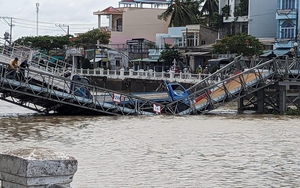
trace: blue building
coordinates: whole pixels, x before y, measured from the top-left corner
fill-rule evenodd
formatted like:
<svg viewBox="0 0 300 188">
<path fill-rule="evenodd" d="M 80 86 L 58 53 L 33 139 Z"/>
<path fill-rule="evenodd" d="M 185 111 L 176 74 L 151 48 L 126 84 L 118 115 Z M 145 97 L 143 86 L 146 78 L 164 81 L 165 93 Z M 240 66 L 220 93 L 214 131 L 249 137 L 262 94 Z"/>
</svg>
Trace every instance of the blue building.
<svg viewBox="0 0 300 188">
<path fill-rule="evenodd" d="M 245 33 L 253 36 L 259 39 L 264 45 L 266 50 L 268 49 L 271 50 L 273 49 L 274 39 L 276 36 L 276 22 L 275 15 L 277 6 L 277 2 L 274 0 L 219 0 L 219 12 L 223 17 L 223 28 L 219 30 L 219 34 L 218 38 L 221 39 L 227 35 L 232 35 L 238 33 Z"/>
<path fill-rule="evenodd" d="M 276 51 L 280 50 L 289 52 L 297 52 L 298 55 L 299 53 L 298 47 L 299 39 L 299 19 L 300 5 L 299 0 L 277 0 L 277 9 L 276 13 L 277 29 L 277 35 L 275 39 L 275 43 L 274 47 Z"/>
</svg>

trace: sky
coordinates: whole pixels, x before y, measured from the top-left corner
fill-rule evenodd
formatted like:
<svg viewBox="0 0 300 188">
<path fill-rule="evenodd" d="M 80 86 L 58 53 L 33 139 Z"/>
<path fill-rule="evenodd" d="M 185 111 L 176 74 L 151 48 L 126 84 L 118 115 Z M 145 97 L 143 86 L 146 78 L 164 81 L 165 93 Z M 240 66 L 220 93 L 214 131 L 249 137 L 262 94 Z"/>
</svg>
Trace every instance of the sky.
<svg viewBox="0 0 300 188">
<path fill-rule="evenodd" d="M 23 36 L 37 36 L 37 34 L 43 36 L 45 35 L 56 36 L 66 35 L 68 26 L 70 34 L 86 32 L 94 28 L 97 28 L 97 16 L 92 13 L 99 10 L 101 11 L 110 6 L 117 7 L 120 0 L 0 0 L 0 38 L 3 38 L 5 32 L 10 32 L 10 23 L 12 19 L 12 40 L 15 40 Z M 104 24 L 108 25 L 108 21 L 102 18 Z M 37 2 L 39 4 L 37 13 Z M 36 26 L 38 21 L 38 27 Z"/>
</svg>

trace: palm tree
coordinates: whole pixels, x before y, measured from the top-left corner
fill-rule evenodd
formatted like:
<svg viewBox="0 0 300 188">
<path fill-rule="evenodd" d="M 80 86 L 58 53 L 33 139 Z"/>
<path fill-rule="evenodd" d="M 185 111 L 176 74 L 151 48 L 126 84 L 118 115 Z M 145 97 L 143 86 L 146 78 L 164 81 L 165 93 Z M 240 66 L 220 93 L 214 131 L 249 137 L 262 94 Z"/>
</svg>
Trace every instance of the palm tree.
<svg viewBox="0 0 300 188">
<path fill-rule="evenodd" d="M 189 24 L 197 24 L 199 23 L 198 16 L 200 15 L 199 8 L 199 1 L 195 0 L 171 0 L 170 6 L 166 9 L 167 10 L 157 17 L 166 21 L 170 18 L 169 27 L 174 27 L 185 26 Z"/>
<path fill-rule="evenodd" d="M 208 24 L 209 26 L 212 24 L 210 24 L 212 20 L 215 13 L 218 13 L 219 6 L 218 2 L 220 1 L 217 0 L 201 0 L 201 3 L 204 3 L 200 12 L 200 15 L 203 16 L 207 17 L 208 19 Z"/>
</svg>

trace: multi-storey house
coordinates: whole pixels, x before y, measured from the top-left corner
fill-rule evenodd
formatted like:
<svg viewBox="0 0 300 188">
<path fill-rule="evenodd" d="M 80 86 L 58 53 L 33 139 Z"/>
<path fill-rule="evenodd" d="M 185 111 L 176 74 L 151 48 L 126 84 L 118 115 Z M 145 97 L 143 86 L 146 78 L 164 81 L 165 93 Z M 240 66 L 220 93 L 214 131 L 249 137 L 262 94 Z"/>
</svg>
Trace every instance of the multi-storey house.
<svg viewBox="0 0 300 188">
<path fill-rule="evenodd" d="M 238 33 L 245 33 L 253 36 L 257 38 L 265 44 L 265 49 L 272 49 L 275 36 L 276 36 L 276 19 L 275 14 L 277 6 L 277 0 L 219 0 L 219 12 L 223 17 L 223 27 L 224 28 L 220 29 L 218 38 L 221 39 L 226 35 L 230 35 Z M 282 0 L 287 1 L 289 0 Z"/>
<path fill-rule="evenodd" d="M 110 42 L 108 46 L 112 49 L 115 49 L 123 54 L 121 59 L 115 60 L 114 58 L 110 58 L 111 67 L 129 67 L 128 60 L 134 58 L 129 56 L 127 47 L 134 47 L 133 52 L 137 51 L 139 53 L 131 53 L 135 55 L 135 56 L 140 54 L 144 58 L 146 53 L 145 43 L 149 41 L 155 41 L 156 33 L 166 33 L 168 29 L 168 22 L 163 20 L 159 20 L 157 16 L 164 12 L 166 7 L 170 2 L 169 0 L 121 0 L 119 3 L 119 7 L 116 8 L 112 6 L 100 11 L 101 10 L 92 13 L 98 17 L 98 28 L 105 29 L 111 33 L 111 37 Z M 108 27 L 107 25 L 102 22 L 103 19 L 108 20 Z M 132 39 L 139 39 L 137 44 L 132 44 L 137 41 Z"/>
<path fill-rule="evenodd" d="M 274 46 L 277 51 L 279 50 L 284 51 L 289 51 L 293 53 L 299 54 L 299 50 L 298 46 L 299 42 L 299 20 L 300 4 L 299 0 L 278 0 L 277 3 L 276 17 L 277 25 L 276 30 L 277 32 L 275 40 L 275 44 Z"/>
</svg>

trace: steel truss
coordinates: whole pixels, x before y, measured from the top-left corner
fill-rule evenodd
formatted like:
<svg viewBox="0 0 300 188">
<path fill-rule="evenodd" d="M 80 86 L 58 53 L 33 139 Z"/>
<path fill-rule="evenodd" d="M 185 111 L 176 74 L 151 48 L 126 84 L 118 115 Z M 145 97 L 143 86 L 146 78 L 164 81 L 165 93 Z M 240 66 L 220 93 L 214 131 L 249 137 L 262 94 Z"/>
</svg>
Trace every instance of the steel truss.
<svg viewBox="0 0 300 188">
<path fill-rule="evenodd" d="M 167 105 L 164 107 L 165 113 L 176 115 L 195 114 L 204 114 L 218 107 L 233 101 L 237 101 L 242 98 L 248 99 L 248 103 L 245 104 L 245 108 L 249 105 L 256 105 L 257 101 L 257 92 L 266 88 L 284 79 L 295 80 L 299 79 L 300 67 L 295 59 L 291 60 L 283 58 L 276 58 L 266 61 L 260 61 L 256 66 L 246 69 L 242 72 L 232 73 L 232 70 L 238 68 L 241 64 L 239 57 L 232 62 L 197 84 L 188 89 L 189 93 L 188 98 L 180 101 L 176 101 Z M 278 106 L 278 98 L 279 92 L 275 93 L 266 93 L 261 100 L 264 100 L 265 106 L 266 108 L 270 108 L 276 111 L 280 110 Z M 288 103 L 296 103 L 299 107 L 299 95 L 293 98 L 287 98 Z M 189 108 L 183 101 L 185 100 L 191 101 Z M 201 105 L 197 105 L 197 100 L 199 98 L 203 101 Z M 218 97 L 217 93 L 220 93 Z"/>
<path fill-rule="evenodd" d="M 26 74 L 31 76 L 24 81 L 20 81 L 17 77 L 12 79 L 6 70 L 6 63 L 0 63 L 1 67 L 0 86 L 1 99 L 42 113 L 49 113 L 52 111 L 63 114 L 96 114 L 119 115 L 151 115 L 155 114 L 152 109 L 154 104 L 159 105 L 151 101 L 141 98 L 121 93 L 117 93 L 120 97 L 120 101 L 114 101 L 113 98 L 116 92 L 102 88 L 73 81 L 69 79 L 38 71 L 30 70 L 26 70 L 30 72 Z M 81 96 L 75 95 L 83 88 L 90 91 L 91 95 Z M 72 84 L 76 84 L 76 88 L 72 90 Z"/>
</svg>

